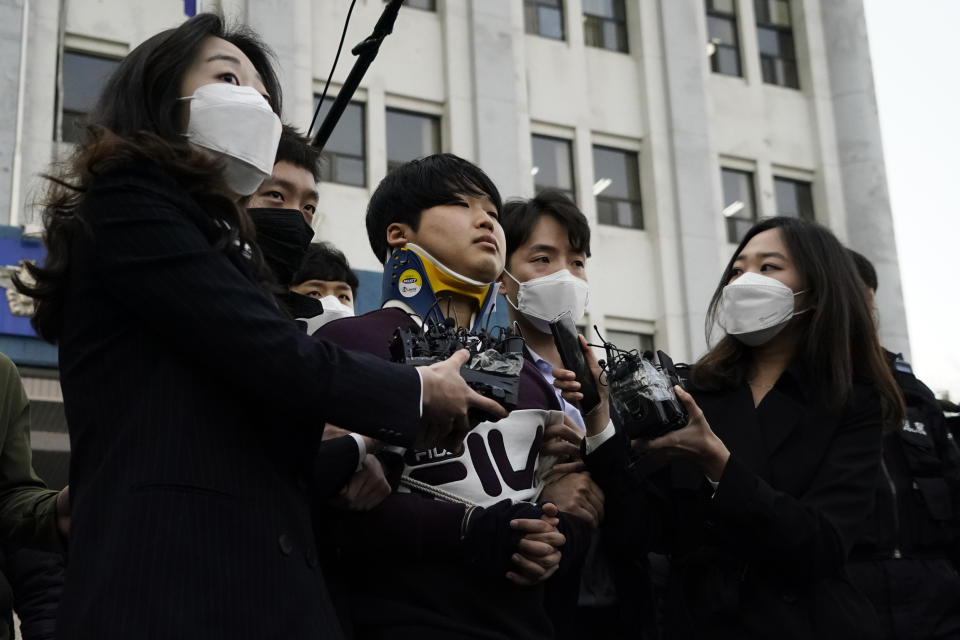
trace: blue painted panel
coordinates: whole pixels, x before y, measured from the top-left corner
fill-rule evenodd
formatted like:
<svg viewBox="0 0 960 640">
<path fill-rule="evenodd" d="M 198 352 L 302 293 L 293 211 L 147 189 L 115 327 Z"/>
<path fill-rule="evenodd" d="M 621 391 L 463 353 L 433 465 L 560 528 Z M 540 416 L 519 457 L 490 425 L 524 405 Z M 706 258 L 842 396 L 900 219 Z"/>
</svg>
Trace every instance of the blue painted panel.
<svg viewBox="0 0 960 640">
<path fill-rule="evenodd" d="M 45 256 L 45 250 L 40 240 L 32 238 L 22 238 L 22 230 L 18 227 L 0 226 L 0 266 L 17 266 L 21 260 L 28 259 L 42 263 Z M 13 315 L 6 301 L 6 289 L 0 289 L 0 330 L 0 334 L 23 336 L 37 338 L 30 324 L 30 318 Z"/>
<path fill-rule="evenodd" d="M 14 362 L 19 365 L 49 368 L 58 368 L 58 351 L 57 347 L 46 342 L 39 338 L 32 338 L 17 336 L 0 335 L 0 351 Z"/>
<path fill-rule="evenodd" d="M 360 270 L 354 270 L 359 280 L 359 285 L 355 302 L 355 312 L 358 315 L 380 308 L 381 304 L 380 296 L 381 292 L 381 284 L 382 274 L 379 272 L 375 272 Z"/>
</svg>

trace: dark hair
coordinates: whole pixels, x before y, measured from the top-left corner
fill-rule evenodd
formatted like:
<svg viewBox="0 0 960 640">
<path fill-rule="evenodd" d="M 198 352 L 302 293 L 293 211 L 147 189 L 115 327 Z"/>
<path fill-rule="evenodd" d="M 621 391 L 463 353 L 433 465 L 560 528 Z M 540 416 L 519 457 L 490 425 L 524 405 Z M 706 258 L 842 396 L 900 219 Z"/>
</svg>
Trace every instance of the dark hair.
<svg viewBox="0 0 960 640">
<path fill-rule="evenodd" d="M 567 230 L 569 242 L 573 250 L 590 257 L 590 228 L 587 219 L 572 200 L 564 193 L 556 189 L 545 189 L 530 200 L 514 199 L 505 203 L 500 218 L 500 222 L 505 234 L 506 242 L 506 264 L 509 264 L 511 256 L 518 248 L 526 243 L 540 218 L 545 215 L 551 216 Z"/>
<path fill-rule="evenodd" d="M 393 223 L 404 223 L 417 230 L 422 212 L 435 206 L 452 203 L 458 195 L 487 196 L 499 214 L 502 207 L 502 201 L 498 190 L 491 180 L 479 167 L 455 155 L 446 153 L 433 155 L 410 161 L 394 169 L 380 183 L 370 199 L 366 215 L 366 227 L 371 248 L 381 262 L 385 262 L 391 252 L 386 239 L 386 228 Z"/>
<path fill-rule="evenodd" d="M 309 280 L 338 281 L 347 283 L 351 288 L 355 297 L 359 284 L 359 280 L 350 266 L 346 257 L 342 252 L 329 242 L 321 242 L 310 245 L 300 269 L 294 275 L 292 281 L 294 285 L 300 284 Z"/>
<path fill-rule="evenodd" d="M 871 262 L 864 256 L 858 252 L 847 247 L 847 251 L 854 263 L 856 270 L 864 284 L 874 292 L 876 292 L 878 287 L 878 280 L 875 268 Z"/>
<path fill-rule="evenodd" d="M 271 63 L 273 55 L 254 32 L 245 26 L 225 26 L 222 18 L 212 13 L 202 13 L 186 21 L 176 28 L 164 31 L 151 37 L 128 54 L 110 77 L 88 121 L 91 125 L 104 128 L 124 139 L 143 131 L 148 131 L 168 141 L 181 141 L 183 132 L 177 106 L 188 108 L 186 102 L 180 101 L 182 80 L 205 39 L 212 36 L 226 40 L 241 50 L 257 70 L 270 97 L 269 102 L 276 113 L 281 113 L 282 101 L 280 85 Z"/>
<path fill-rule="evenodd" d="M 276 155 L 275 163 L 284 161 L 310 172 L 315 182 L 320 182 L 320 150 L 312 145 L 310 139 L 293 127 L 285 124 L 283 128 Z"/>
<path fill-rule="evenodd" d="M 130 52 L 111 75 L 93 111 L 89 115 L 81 143 L 58 176 L 48 175 L 50 186 L 42 204 L 46 255 L 44 266 L 29 265 L 35 286 L 15 279 L 18 290 L 35 298 L 34 327 L 43 338 L 55 343 L 62 329 L 64 293 L 72 238 L 87 231 L 81 210 L 87 188 L 96 176 L 120 165 L 146 162 L 164 168 L 209 215 L 226 221 L 231 229 L 216 244 L 222 250 L 247 243 L 254 248 L 248 266 L 254 278 L 268 278 L 259 250 L 255 248 L 253 225 L 245 211 L 237 207 L 224 182 L 224 161 L 190 145 L 183 133 L 187 102 L 179 101 L 183 79 L 206 37 L 219 37 L 235 45 L 248 57 L 262 78 L 273 111 L 279 114 L 282 102 L 281 89 L 271 63 L 272 54 L 253 32 L 245 27 L 226 28 L 221 17 L 205 12 L 150 38 Z"/>
<path fill-rule="evenodd" d="M 816 392 L 829 409 L 839 411 L 850 395 L 855 378 L 872 382 L 879 392 L 887 428 L 899 424 L 903 414 L 902 400 L 884 358 L 866 294 L 849 255 L 831 231 L 816 223 L 790 217 L 773 217 L 755 224 L 744 236 L 726 267 L 709 305 L 706 324 L 708 340 L 717 317 L 723 289 L 731 279 L 735 260 L 754 236 L 771 229 L 778 229 L 802 278 L 806 292 L 805 303 L 811 311 L 795 317 L 799 332 L 797 357 L 816 384 Z M 702 357 L 693 368 L 692 379 L 696 386 L 708 389 L 726 388 L 745 383 L 753 350 L 730 336 L 725 336 Z"/>
</svg>

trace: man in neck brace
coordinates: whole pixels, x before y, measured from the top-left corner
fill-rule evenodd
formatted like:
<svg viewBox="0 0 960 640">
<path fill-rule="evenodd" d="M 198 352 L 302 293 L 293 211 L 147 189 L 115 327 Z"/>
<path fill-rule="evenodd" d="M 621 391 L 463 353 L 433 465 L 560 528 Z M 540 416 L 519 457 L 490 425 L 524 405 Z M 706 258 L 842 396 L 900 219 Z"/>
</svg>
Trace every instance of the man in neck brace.
<svg viewBox="0 0 960 640">
<path fill-rule="evenodd" d="M 393 453 L 401 477 L 399 488 L 371 512 L 344 514 L 340 521 L 346 534 L 339 542 L 340 568 L 331 581 L 350 612 L 342 622 L 363 638 L 451 637 L 464 638 L 553 638 L 553 627 L 543 606 L 542 582 L 563 566 L 580 561 L 589 525 L 549 504 L 536 503 L 556 451 L 544 448 L 543 431 L 563 420 L 558 398 L 531 361 L 523 361 L 516 408 L 504 420 L 480 422 L 469 434 L 461 451 L 407 449 Z M 424 320 L 473 331 L 488 327 L 497 297 L 497 279 L 504 267 L 505 239 L 498 220 L 501 203 L 497 189 L 483 171 L 461 158 L 445 153 L 410 162 L 388 174 L 371 198 L 366 217 L 368 236 L 376 256 L 385 263 L 381 310 L 324 325 L 315 336 L 351 349 L 361 349 L 390 359 L 389 345 L 397 329 L 417 329 Z"/>
</svg>

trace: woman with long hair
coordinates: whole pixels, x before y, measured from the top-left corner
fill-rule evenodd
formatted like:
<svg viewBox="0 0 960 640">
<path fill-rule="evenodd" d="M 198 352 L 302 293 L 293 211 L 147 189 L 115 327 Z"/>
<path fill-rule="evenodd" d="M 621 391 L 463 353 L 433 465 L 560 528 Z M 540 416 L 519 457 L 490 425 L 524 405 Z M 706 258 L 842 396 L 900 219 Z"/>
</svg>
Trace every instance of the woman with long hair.
<svg viewBox="0 0 960 640">
<path fill-rule="evenodd" d="M 897 424 L 903 408 L 879 345 L 869 305 L 848 254 L 829 230 L 815 223 L 780 216 L 760 222 L 747 232 L 725 269 L 709 306 L 707 336 L 718 326 L 724 335 L 688 372 L 687 391 L 674 387 L 690 418 L 686 426 L 639 445 L 645 452 L 623 473 L 627 449 L 612 440 L 587 457 L 588 465 L 608 495 L 607 518 L 634 534 L 636 545 L 669 555 L 670 571 L 663 597 L 665 638 L 762 638 L 873 637 L 875 619 L 869 605 L 845 578 L 844 566 L 850 548 L 870 512 L 879 466 L 882 428 Z"/>
<path fill-rule="evenodd" d="M 203 13 L 138 45 L 117 67 L 92 115 L 86 136 L 65 173 L 55 178 L 45 206 L 47 262 L 31 269 L 37 284 L 18 286 L 36 298 L 35 327 L 44 338 L 59 343 L 60 372 L 72 448 L 70 562 L 57 630 L 59 638 L 337 638 L 339 631 L 318 565 L 307 492 L 311 463 L 325 421 L 405 446 L 418 437 L 434 444 L 455 426 L 465 432 L 468 406 L 499 414 L 499 405 L 475 395 L 457 375 L 462 356 L 420 371 L 344 351 L 305 336 L 282 314 L 262 284 L 265 271 L 249 217 L 237 203 L 271 173 L 280 130 L 280 88 L 266 49 L 250 30 L 225 28 L 219 17 Z"/>
</svg>

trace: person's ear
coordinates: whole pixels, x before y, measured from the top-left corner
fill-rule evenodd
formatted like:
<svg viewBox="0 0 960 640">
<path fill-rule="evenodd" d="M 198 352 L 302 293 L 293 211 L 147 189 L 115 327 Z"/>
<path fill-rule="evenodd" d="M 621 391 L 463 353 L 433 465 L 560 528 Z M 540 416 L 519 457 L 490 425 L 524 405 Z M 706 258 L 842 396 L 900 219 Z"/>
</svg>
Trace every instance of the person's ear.
<svg viewBox="0 0 960 640">
<path fill-rule="evenodd" d="M 506 297 L 504 274 L 502 271 L 497 277 L 495 281 L 498 285 L 498 294 Z"/>
<path fill-rule="evenodd" d="M 411 229 L 409 225 L 405 223 L 401 223 L 393 222 L 386 228 L 387 244 L 392 248 L 396 248 L 405 246 L 410 241 Z"/>
</svg>

